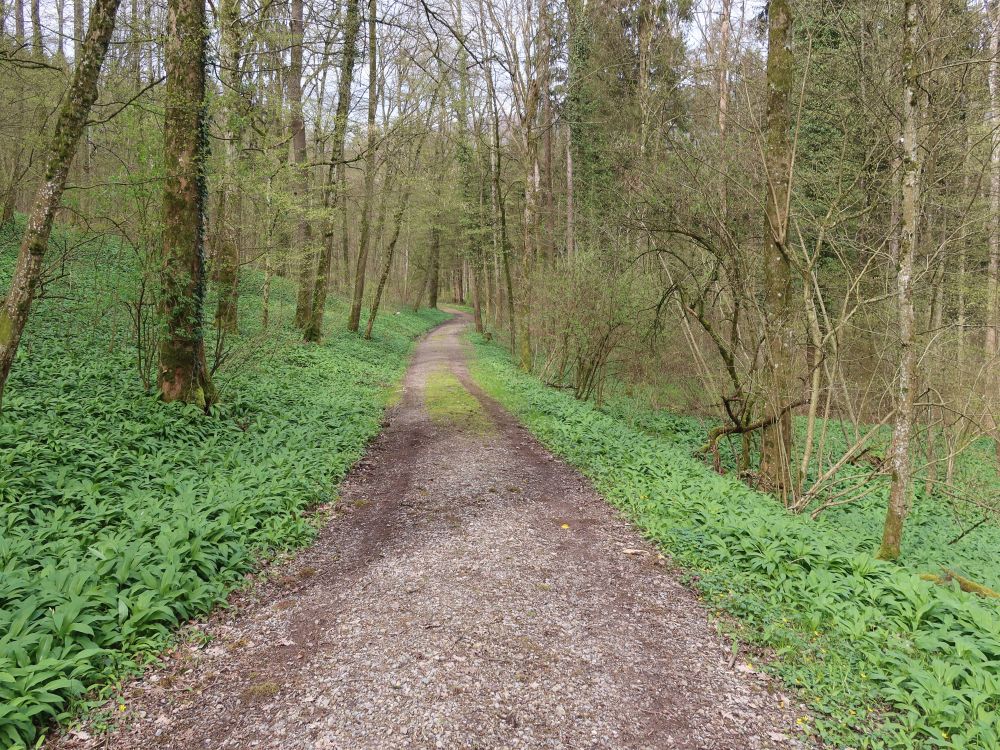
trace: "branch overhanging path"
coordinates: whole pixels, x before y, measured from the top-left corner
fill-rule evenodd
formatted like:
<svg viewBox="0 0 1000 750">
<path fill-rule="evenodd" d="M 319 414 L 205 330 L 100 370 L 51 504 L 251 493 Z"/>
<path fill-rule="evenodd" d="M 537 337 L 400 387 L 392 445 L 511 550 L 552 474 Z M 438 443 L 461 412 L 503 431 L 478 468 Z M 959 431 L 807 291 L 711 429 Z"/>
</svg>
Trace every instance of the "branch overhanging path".
<svg viewBox="0 0 1000 750">
<path fill-rule="evenodd" d="M 472 318 L 461 312 L 418 344 L 399 405 L 391 411 L 388 426 L 344 483 L 337 510 L 314 544 L 199 629 L 208 637 L 193 639 L 167 657 L 164 664 L 128 686 L 110 707 L 122 725 L 108 735 L 80 730 L 49 741 L 49 748 L 350 748 L 710 748 L 714 750 L 803 747 L 795 737 L 796 708 L 775 683 L 730 657 L 701 604 L 646 542 L 616 515 L 577 472 L 553 456 L 470 381 L 463 338 Z M 469 424 L 441 419 L 424 407 L 427 388 L 447 380 L 474 413 Z"/>
</svg>

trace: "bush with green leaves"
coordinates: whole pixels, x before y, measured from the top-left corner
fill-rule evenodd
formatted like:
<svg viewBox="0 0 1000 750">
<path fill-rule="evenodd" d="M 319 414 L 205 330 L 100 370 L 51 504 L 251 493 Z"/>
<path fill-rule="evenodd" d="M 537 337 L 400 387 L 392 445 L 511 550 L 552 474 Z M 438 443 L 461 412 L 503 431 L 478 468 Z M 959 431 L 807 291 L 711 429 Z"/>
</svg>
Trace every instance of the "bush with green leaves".
<svg viewBox="0 0 1000 750">
<path fill-rule="evenodd" d="M 803 717 L 802 726 L 836 747 L 1000 749 L 1000 619 L 996 603 L 923 580 L 914 571 L 874 559 L 869 538 L 855 538 L 857 526 L 813 523 L 806 517 L 789 515 L 777 502 L 729 476 L 721 476 L 690 455 L 690 442 L 659 437 L 552 388 L 516 368 L 505 351 L 475 336 L 477 358 L 472 371 L 482 388 L 516 414 L 543 443 L 589 476 L 598 490 L 680 565 L 736 643 L 772 654 L 765 668 L 784 679 L 811 708 L 811 717 Z"/>
<path fill-rule="evenodd" d="M 136 373 L 125 315 L 95 308 L 114 296 L 107 292 L 134 271 L 121 260 L 115 239 L 97 242 L 36 305 L 0 412 L 0 747 L 31 746 L 46 724 L 69 717 L 73 703 L 162 648 L 175 628 L 219 603 L 269 554 L 309 542 L 314 533 L 308 508 L 331 498 L 336 485 L 377 432 L 386 400 L 401 378 L 413 338 L 447 316 L 436 312 L 390 312 L 380 319 L 371 343 L 340 330 L 347 307 L 334 299 L 328 313 L 329 338 L 320 346 L 300 344 L 290 321 L 294 307 L 294 284 L 275 278 L 272 287 L 271 329 L 266 335 L 259 329 L 261 277 L 245 273 L 241 304 L 245 333 L 229 343 L 250 350 L 237 368 L 217 373 L 224 400 L 208 417 L 194 407 L 163 403 L 143 391 Z M 0 294 L 6 286 L 16 247 L 0 244 Z"/>
</svg>

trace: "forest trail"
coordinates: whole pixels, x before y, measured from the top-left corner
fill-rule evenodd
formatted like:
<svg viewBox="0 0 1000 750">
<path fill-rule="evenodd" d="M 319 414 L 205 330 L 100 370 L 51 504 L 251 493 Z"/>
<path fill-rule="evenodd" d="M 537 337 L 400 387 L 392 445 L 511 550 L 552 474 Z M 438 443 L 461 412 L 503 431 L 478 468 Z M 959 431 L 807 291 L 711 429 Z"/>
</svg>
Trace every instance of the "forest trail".
<svg viewBox="0 0 1000 750">
<path fill-rule="evenodd" d="M 553 457 L 510 416 L 475 387 L 468 375 L 463 337 L 471 319 L 462 312 L 420 342 L 387 427 L 343 485 L 338 511 L 313 545 L 202 627 L 208 637 L 179 647 L 163 666 L 125 687 L 121 706 L 111 706 L 121 728 L 109 734 L 81 730 L 50 741 L 49 748 L 296 748 L 354 750 L 408 748 L 703 748 L 712 750 L 797 747 L 796 708 L 774 682 L 739 663 L 733 666 L 703 607 L 648 544 L 613 512 L 577 472 Z M 457 390 L 471 408 L 452 409 L 437 402 Z M 430 387 L 435 401 L 429 414 L 423 397 Z"/>
</svg>

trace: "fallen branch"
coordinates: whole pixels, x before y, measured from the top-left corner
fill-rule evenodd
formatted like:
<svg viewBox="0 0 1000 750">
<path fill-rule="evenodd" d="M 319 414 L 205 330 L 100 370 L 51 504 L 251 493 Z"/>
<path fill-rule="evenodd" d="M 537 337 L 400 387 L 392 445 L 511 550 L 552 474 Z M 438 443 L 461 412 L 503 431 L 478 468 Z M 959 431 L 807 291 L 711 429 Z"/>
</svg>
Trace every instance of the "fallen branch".
<svg viewBox="0 0 1000 750">
<path fill-rule="evenodd" d="M 949 545 L 955 544 L 972 531 L 981 526 L 989 520 L 991 516 L 988 514 L 971 526 L 963 531 L 957 536 L 947 543 Z"/>
<path fill-rule="evenodd" d="M 698 450 L 696 454 L 704 454 L 714 450 L 719 440 L 726 435 L 750 433 L 771 426 L 788 412 L 793 409 L 808 403 L 808 399 L 801 399 L 784 406 L 778 414 L 773 414 L 749 424 L 735 424 L 713 428 L 709 433 L 708 442 Z"/>
<path fill-rule="evenodd" d="M 937 584 L 945 585 L 953 581 L 957 582 L 961 590 L 970 593 L 989 598 L 1000 598 L 1000 593 L 984 585 L 971 580 L 960 575 L 949 569 L 945 568 L 942 575 L 930 574 L 931 573 L 919 574 L 922 580 L 930 581 Z"/>
</svg>

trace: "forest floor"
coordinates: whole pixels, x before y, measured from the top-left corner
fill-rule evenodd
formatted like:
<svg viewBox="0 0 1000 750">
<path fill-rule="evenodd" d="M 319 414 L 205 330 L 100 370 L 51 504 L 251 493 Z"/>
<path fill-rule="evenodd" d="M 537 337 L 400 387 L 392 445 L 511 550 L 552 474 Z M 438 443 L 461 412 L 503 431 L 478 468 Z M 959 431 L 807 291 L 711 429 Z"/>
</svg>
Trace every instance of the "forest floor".
<svg viewBox="0 0 1000 750">
<path fill-rule="evenodd" d="M 732 658 L 701 603 L 664 559 L 607 505 L 580 474 L 550 454 L 519 423 L 471 382 L 466 365 L 468 316 L 462 312 L 421 341 L 405 379 L 401 402 L 389 411 L 386 428 L 344 482 L 334 514 L 313 545 L 236 597 L 233 606 L 200 625 L 156 667 L 128 685 L 90 724 L 49 740 L 48 748 L 312 748 L 703 748 L 711 750 L 802 747 L 796 721 L 804 710 L 769 677 Z"/>
</svg>

